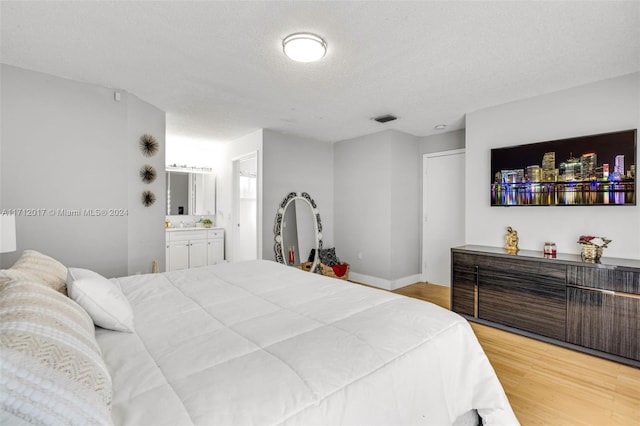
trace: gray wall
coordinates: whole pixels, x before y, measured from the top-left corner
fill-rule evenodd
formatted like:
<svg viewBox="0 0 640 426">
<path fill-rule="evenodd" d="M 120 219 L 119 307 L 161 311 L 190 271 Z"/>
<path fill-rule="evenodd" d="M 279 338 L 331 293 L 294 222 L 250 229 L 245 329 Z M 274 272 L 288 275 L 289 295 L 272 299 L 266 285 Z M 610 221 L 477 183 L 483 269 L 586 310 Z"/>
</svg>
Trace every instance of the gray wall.
<svg viewBox="0 0 640 426">
<path fill-rule="evenodd" d="M 334 200 L 335 227 L 334 236 L 339 257 L 350 264 L 353 272 L 385 280 L 391 280 L 419 274 L 420 254 L 419 231 L 420 203 L 420 158 L 417 138 L 401 132 L 391 130 L 334 143 Z"/>
<path fill-rule="evenodd" d="M 17 216 L 17 252 L 2 255 L 2 267 L 9 267 L 25 249 L 35 249 L 51 256 L 67 265 L 89 268 L 109 277 L 149 271 L 154 258 L 164 263 L 163 204 L 162 179 L 151 185 L 157 197 L 156 208 L 141 209 L 140 198 L 142 189 L 137 170 L 144 164 L 152 164 L 160 172 L 164 167 L 164 113 L 124 92 L 120 102 L 114 102 L 114 90 L 2 65 L 1 70 L 2 102 L 0 205 L 1 209 L 44 209 L 44 216 Z M 158 139 L 162 150 L 154 157 L 148 160 L 141 156 L 137 146 L 141 133 L 151 133 Z M 58 209 L 71 210 L 96 209 L 127 209 L 127 216 L 64 216 Z"/>
<path fill-rule="evenodd" d="M 275 218 L 279 205 L 289 192 L 307 192 L 315 201 L 320 214 L 323 227 L 323 241 L 324 247 L 334 247 L 334 197 L 333 148 L 330 143 L 284 134 L 269 130 L 264 130 L 263 135 L 263 239 L 263 258 L 274 260 L 274 230 Z"/>
<path fill-rule="evenodd" d="M 127 129 L 126 150 L 129 160 L 129 165 L 126 179 L 128 191 L 128 262 L 127 275 L 150 272 L 154 259 L 158 262 L 160 271 L 166 270 L 165 259 L 165 242 L 164 223 L 166 208 L 166 187 L 164 178 L 165 158 L 165 113 L 149 104 L 130 94 L 127 98 Z M 158 153 L 152 157 L 144 157 L 138 147 L 138 141 L 143 134 L 151 134 L 159 140 L 160 148 Z M 144 164 L 152 165 L 158 173 L 155 181 L 149 184 L 143 183 L 139 177 L 139 170 Z M 156 195 L 156 201 L 152 206 L 146 207 L 141 203 L 141 195 L 144 190 L 150 190 Z"/>
<path fill-rule="evenodd" d="M 393 280 L 421 273 L 420 263 L 421 237 L 420 230 L 421 205 L 420 201 L 421 165 L 421 158 L 417 141 L 415 137 L 401 132 L 394 132 L 390 141 L 391 155 L 390 154 L 391 188 L 390 204 L 391 210 L 391 223 L 389 228 L 391 243 L 390 247 L 391 251 L 390 256 L 391 261 L 389 278 Z"/>
<path fill-rule="evenodd" d="M 613 241 L 605 251 L 605 256 L 640 259 L 640 205 L 630 206 L 515 207 L 509 208 L 490 207 L 489 187 L 490 179 L 490 148 L 500 147 L 636 128 L 640 126 L 640 72 L 489 108 L 467 114 L 466 121 L 466 243 L 502 246 L 506 227 L 511 226 L 518 230 L 521 248 L 542 251 L 545 240 L 557 242 L 558 252 L 579 253 L 580 247 L 576 242 L 580 235 L 586 234 L 610 237 Z"/>
</svg>

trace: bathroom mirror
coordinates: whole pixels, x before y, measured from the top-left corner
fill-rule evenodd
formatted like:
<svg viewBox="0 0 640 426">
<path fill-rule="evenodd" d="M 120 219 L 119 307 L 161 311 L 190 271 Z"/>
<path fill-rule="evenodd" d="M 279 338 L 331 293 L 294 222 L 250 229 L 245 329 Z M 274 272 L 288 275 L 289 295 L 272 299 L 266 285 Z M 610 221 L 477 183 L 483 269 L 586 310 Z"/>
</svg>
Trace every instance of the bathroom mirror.
<svg viewBox="0 0 640 426">
<path fill-rule="evenodd" d="M 192 172 L 172 170 L 166 170 L 166 186 L 167 190 L 166 205 L 167 215 L 214 215 L 216 210 L 216 177 L 213 173 L 199 172 Z"/>
<path fill-rule="evenodd" d="M 276 242 L 274 248 L 276 261 L 294 266 L 298 266 L 308 260 L 311 250 L 315 248 L 315 257 L 310 271 L 316 271 L 318 263 L 318 252 L 322 247 L 322 228 L 320 216 L 315 202 L 306 192 L 299 193 L 292 192 L 287 195 L 281 203 L 277 212 L 274 232 Z M 288 254 L 291 249 L 293 255 Z"/>
</svg>

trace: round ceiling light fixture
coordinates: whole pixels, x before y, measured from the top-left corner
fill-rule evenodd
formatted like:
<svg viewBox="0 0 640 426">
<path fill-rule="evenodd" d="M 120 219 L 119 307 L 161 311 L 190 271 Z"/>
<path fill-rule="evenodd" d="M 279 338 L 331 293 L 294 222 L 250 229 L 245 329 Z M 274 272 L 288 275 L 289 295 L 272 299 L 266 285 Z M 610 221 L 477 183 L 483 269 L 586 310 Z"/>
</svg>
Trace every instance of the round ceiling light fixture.
<svg viewBox="0 0 640 426">
<path fill-rule="evenodd" d="M 438 130 L 442 130 L 446 129 L 447 125 L 445 124 L 439 124 L 433 127 L 435 128 L 433 129 Z"/>
<path fill-rule="evenodd" d="M 319 60 L 326 54 L 327 44 L 321 37 L 310 33 L 295 33 L 286 37 L 282 42 L 284 54 L 292 60 L 300 62 L 313 62 Z"/>
</svg>

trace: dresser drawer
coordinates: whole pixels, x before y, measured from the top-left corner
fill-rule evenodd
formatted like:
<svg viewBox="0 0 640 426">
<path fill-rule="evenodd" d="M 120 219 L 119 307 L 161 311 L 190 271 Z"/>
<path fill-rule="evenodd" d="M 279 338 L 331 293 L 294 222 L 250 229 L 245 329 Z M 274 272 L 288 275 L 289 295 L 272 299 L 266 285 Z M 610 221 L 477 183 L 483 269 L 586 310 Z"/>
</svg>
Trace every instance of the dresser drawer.
<svg viewBox="0 0 640 426">
<path fill-rule="evenodd" d="M 567 268 L 567 284 L 581 287 L 585 287 L 631 294 L 640 295 L 640 272 L 636 270 L 629 270 L 622 268 L 607 268 L 569 265 Z"/>
</svg>

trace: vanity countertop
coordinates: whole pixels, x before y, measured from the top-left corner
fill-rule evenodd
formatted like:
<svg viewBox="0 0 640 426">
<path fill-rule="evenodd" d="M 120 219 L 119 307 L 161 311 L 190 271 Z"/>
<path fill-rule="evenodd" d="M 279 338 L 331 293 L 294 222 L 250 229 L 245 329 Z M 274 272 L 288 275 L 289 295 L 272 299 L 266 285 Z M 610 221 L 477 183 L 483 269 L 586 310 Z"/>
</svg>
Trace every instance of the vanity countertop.
<svg viewBox="0 0 640 426">
<path fill-rule="evenodd" d="M 214 226 L 208 228 L 200 226 L 198 227 L 193 226 L 187 227 L 178 227 L 180 226 L 176 227 L 165 228 L 165 231 L 169 232 L 178 231 L 190 231 L 211 230 L 219 230 L 223 229 L 222 227 L 218 227 Z"/>
</svg>

